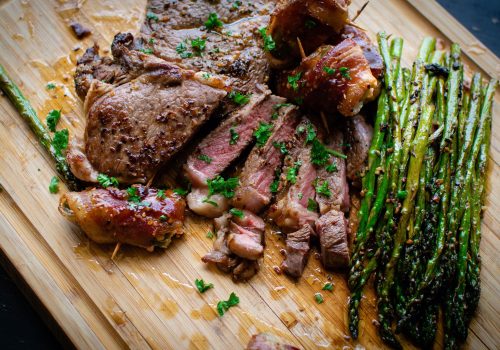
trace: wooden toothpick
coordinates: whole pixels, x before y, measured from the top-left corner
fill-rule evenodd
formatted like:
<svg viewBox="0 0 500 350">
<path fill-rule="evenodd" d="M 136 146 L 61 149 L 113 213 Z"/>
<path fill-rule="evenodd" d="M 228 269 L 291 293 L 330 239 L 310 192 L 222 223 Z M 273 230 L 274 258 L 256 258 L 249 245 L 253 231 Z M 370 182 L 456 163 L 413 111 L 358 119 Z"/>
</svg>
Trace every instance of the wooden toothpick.
<svg viewBox="0 0 500 350">
<path fill-rule="evenodd" d="M 121 242 L 118 242 L 116 245 L 111 257 L 111 260 L 115 260 L 114 259 L 119 250 L 121 246 Z"/>
<path fill-rule="evenodd" d="M 362 7 L 358 10 L 356 14 L 351 20 L 351 22 L 353 22 L 357 19 L 367 6 L 369 3 L 369 1 L 366 1 Z"/>
<path fill-rule="evenodd" d="M 306 58 L 305 52 L 303 48 L 302 44 L 299 38 L 297 36 L 297 41 L 301 56 L 302 59 Z"/>
</svg>

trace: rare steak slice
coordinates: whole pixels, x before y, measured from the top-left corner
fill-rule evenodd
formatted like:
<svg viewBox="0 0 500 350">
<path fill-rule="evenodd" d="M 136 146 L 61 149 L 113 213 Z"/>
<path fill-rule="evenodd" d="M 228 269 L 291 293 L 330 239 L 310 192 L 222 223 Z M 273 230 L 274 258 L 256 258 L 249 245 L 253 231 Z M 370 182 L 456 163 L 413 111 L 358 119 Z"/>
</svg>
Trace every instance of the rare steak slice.
<svg viewBox="0 0 500 350">
<path fill-rule="evenodd" d="M 373 127 L 365 121 L 365 117 L 359 114 L 354 117 L 346 121 L 346 141 L 349 146 L 347 152 L 347 176 L 349 180 L 353 181 L 359 178 L 365 167 L 373 134 Z"/>
<path fill-rule="evenodd" d="M 319 238 L 321 253 L 321 257 L 324 267 L 328 269 L 339 269 L 346 268 L 349 263 L 348 230 L 348 224 L 343 212 L 333 209 L 319 218 L 316 222 L 316 232 Z"/>
<path fill-rule="evenodd" d="M 318 216 L 316 208 L 317 204 L 315 200 L 316 194 L 314 184 L 317 174 L 315 167 L 311 162 L 311 146 L 306 141 L 305 130 L 313 125 L 304 117 L 297 129 L 303 131 L 298 133 L 296 132 L 291 151 L 285 158 L 283 171 L 280 177 L 279 191 L 277 197 L 277 201 L 270 208 L 269 215 L 280 228 L 287 232 L 292 232 L 301 228 L 306 224 L 313 225 Z"/>
<path fill-rule="evenodd" d="M 284 106 L 279 104 L 274 106 L 275 111 L 273 114 L 276 119 L 271 121 L 272 125 L 271 132 L 264 144 L 259 144 L 255 145 L 247 159 L 239 177 L 240 182 L 232 201 L 233 206 L 251 211 L 257 213 L 270 203 L 273 193 L 277 191 L 278 179 L 276 175 L 276 169 L 281 169 L 284 157 L 289 151 L 299 119 L 299 114 L 298 109 L 294 106 Z"/>
<path fill-rule="evenodd" d="M 290 276 L 298 278 L 303 274 L 308 259 L 310 248 L 310 243 L 311 237 L 314 233 L 314 232 L 310 225 L 308 224 L 297 231 L 288 233 L 286 239 L 286 256 L 281 266 L 282 270 Z"/>
<path fill-rule="evenodd" d="M 326 214 L 329 210 L 334 209 L 346 212 L 349 210 L 349 189 L 346 176 L 346 160 L 340 157 L 333 157 L 331 162 L 328 166 L 318 167 L 317 171 L 318 175 L 316 186 L 325 190 L 320 193 L 316 193 L 316 199 L 319 205 L 319 210 L 321 214 Z M 342 131 L 336 128 L 327 139 L 326 146 L 330 149 L 342 153 L 344 138 Z"/>
</svg>

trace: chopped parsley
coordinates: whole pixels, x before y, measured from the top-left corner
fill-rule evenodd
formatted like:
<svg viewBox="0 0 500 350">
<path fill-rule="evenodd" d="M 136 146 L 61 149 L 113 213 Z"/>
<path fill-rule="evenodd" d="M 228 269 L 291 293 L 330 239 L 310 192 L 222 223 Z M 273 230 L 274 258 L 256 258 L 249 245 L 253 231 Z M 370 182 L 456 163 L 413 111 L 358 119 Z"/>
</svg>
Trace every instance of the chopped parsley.
<svg viewBox="0 0 500 350">
<path fill-rule="evenodd" d="M 159 220 L 163 222 L 167 221 L 167 216 L 165 215 L 161 215 L 159 218 Z"/>
<path fill-rule="evenodd" d="M 322 289 L 322 290 L 329 291 L 333 291 L 333 287 L 334 287 L 332 283 L 330 282 L 326 282 Z"/>
<path fill-rule="evenodd" d="M 153 20 L 157 22 L 159 21 L 159 19 L 157 15 L 151 12 L 149 12 L 146 14 L 146 18 L 149 20 Z"/>
<path fill-rule="evenodd" d="M 278 119 L 279 115 L 278 112 L 273 112 L 272 116 L 271 114 L 271 119 L 274 120 Z"/>
<path fill-rule="evenodd" d="M 154 51 L 150 48 L 146 48 L 144 49 L 140 49 L 140 51 L 146 54 L 152 54 L 153 52 Z"/>
<path fill-rule="evenodd" d="M 312 212 L 317 212 L 318 208 L 318 204 L 317 203 L 314 199 L 310 198 L 308 198 L 307 209 L 308 210 Z"/>
<path fill-rule="evenodd" d="M 192 39 L 190 43 L 193 50 L 199 55 L 201 55 L 201 52 L 205 50 L 206 46 L 206 40 L 205 40 L 201 38 L 194 38 L 196 39 Z"/>
<path fill-rule="evenodd" d="M 242 218 L 244 217 L 244 212 L 241 210 L 234 208 L 232 208 L 229 210 L 231 214 L 241 219 Z"/>
<path fill-rule="evenodd" d="M 151 45 L 155 43 L 155 40 L 152 38 L 149 39 L 149 44 L 151 44 Z"/>
<path fill-rule="evenodd" d="M 206 80 L 210 79 L 211 75 L 210 73 L 206 73 L 206 72 L 202 74 L 202 77 Z"/>
<path fill-rule="evenodd" d="M 165 191 L 166 190 L 161 189 L 159 190 L 158 191 L 156 197 L 161 200 L 166 198 Z"/>
<path fill-rule="evenodd" d="M 236 144 L 239 138 L 239 134 L 236 132 L 234 128 L 230 128 L 230 139 L 229 144 L 232 145 Z"/>
<path fill-rule="evenodd" d="M 349 68 L 345 67 L 340 67 L 339 70 L 342 76 L 343 77 L 348 80 L 351 80 L 351 77 L 349 73 Z"/>
<path fill-rule="evenodd" d="M 179 54 L 181 58 L 188 58 L 192 57 L 193 54 L 187 50 L 186 44 L 184 42 L 180 42 L 176 47 L 176 52 Z"/>
<path fill-rule="evenodd" d="M 324 66 L 323 68 L 323 72 L 324 71 L 329 75 L 333 75 L 335 73 L 336 69 L 328 67 L 329 66 Z"/>
<path fill-rule="evenodd" d="M 53 83 L 51 82 L 46 85 L 46 89 L 51 90 L 55 89 L 56 87 L 57 86 Z"/>
<path fill-rule="evenodd" d="M 212 179 L 207 179 L 207 183 L 209 191 L 209 197 L 214 194 L 218 193 L 222 195 L 227 198 L 232 198 L 235 193 L 235 189 L 238 185 L 239 181 L 237 177 L 233 177 L 226 180 L 219 175 Z"/>
<path fill-rule="evenodd" d="M 290 167 L 287 172 L 286 177 L 287 180 L 291 182 L 289 183 L 295 184 L 297 180 L 297 175 L 302 162 L 298 161 L 294 163 L 294 166 Z"/>
<path fill-rule="evenodd" d="M 273 125 L 271 124 L 267 124 L 263 122 L 260 122 L 258 128 L 254 131 L 253 135 L 256 139 L 256 144 L 260 147 L 264 146 L 267 141 L 271 135 L 272 133 Z"/>
<path fill-rule="evenodd" d="M 228 96 L 233 102 L 239 105 L 244 105 L 248 103 L 250 99 L 251 95 L 252 94 L 243 94 L 237 91 L 231 91 Z"/>
<path fill-rule="evenodd" d="M 301 192 L 299 192 L 298 195 L 297 195 L 300 200 L 303 198 L 303 193 Z"/>
<path fill-rule="evenodd" d="M 205 22 L 204 24 L 207 29 L 207 30 L 211 30 L 215 28 L 223 26 L 222 20 L 221 22 L 219 19 L 217 13 L 210 13 L 208 18 Z"/>
<path fill-rule="evenodd" d="M 195 279 L 195 284 L 197 288 L 200 293 L 203 293 L 209 289 L 213 288 L 215 286 L 211 283 L 206 284 L 203 279 Z"/>
<path fill-rule="evenodd" d="M 203 154 L 199 154 L 197 158 L 200 160 L 201 160 L 209 164 L 212 162 L 212 158 L 207 155 Z"/>
<path fill-rule="evenodd" d="M 331 155 L 342 158 L 346 159 L 347 156 L 339 152 L 329 149 L 322 144 L 316 137 L 312 142 L 311 153 L 311 162 L 316 165 L 321 166 L 326 165 Z"/>
<path fill-rule="evenodd" d="M 52 109 L 48 114 L 46 118 L 46 123 L 49 130 L 53 132 L 56 132 L 56 126 L 61 116 L 61 110 L 56 110 Z"/>
<path fill-rule="evenodd" d="M 68 145 L 69 133 L 67 129 L 65 129 L 55 132 L 52 142 L 52 147 L 53 147 L 56 154 L 57 155 L 61 156 L 62 155 L 62 151 L 66 149 Z"/>
<path fill-rule="evenodd" d="M 140 203 L 141 201 L 141 199 L 137 188 L 135 187 L 130 187 L 126 190 L 128 197 L 128 201 L 131 202 L 136 203 Z"/>
<path fill-rule="evenodd" d="M 289 103 L 280 103 L 275 105 L 272 107 L 276 110 L 278 110 L 283 107 L 291 106 L 293 104 Z"/>
<path fill-rule="evenodd" d="M 279 188 L 279 178 L 276 179 L 271 183 L 270 188 L 270 192 L 273 193 L 277 193 Z"/>
<path fill-rule="evenodd" d="M 172 191 L 176 194 L 181 196 L 185 196 L 188 192 L 188 190 L 181 188 L 176 188 Z"/>
<path fill-rule="evenodd" d="M 324 181 L 323 184 L 319 185 L 319 181 L 318 181 L 315 186 L 316 192 L 321 195 L 326 196 L 324 197 L 330 198 L 332 194 L 329 188 L 329 185 L 327 181 Z"/>
<path fill-rule="evenodd" d="M 272 36 L 267 34 L 267 27 L 263 27 L 259 29 L 259 33 L 261 34 L 262 38 L 264 41 L 264 50 L 267 51 L 271 51 L 275 49 L 276 48 L 276 44 L 273 39 Z"/>
<path fill-rule="evenodd" d="M 100 185 L 104 188 L 110 187 L 110 186 L 114 187 L 118 187 L 119 184 L 117 179 L 115 177 L 111 177 L 105 174 L 98 174 L 97 179 Z"/>
<path fill-rule="evenodd" d="M 313 125 L 310 123 L 308 123 L 306 127 L 307 132 L 306 135 L 306 144 L 313 142 L 317 135 Z"/>
<path fill-rule="evenodd" d="M 229 297 L 230 298 L 226 301 L 219 301 L 217 304 L 217 308 L 219 316 L 222 317 L 227 310 L 231 307 L 239 304 L 239 297 L 233 292 L 232 292 Z"/>
<path fill-rule="evenodd" d="M 288 83 L 290 86 L 294 91 L 298 91 L 299 86 L 298 83 L 301 77 L 302 73 L 300 72 L 299 71 L 296 75 L 292 75 L 287 77 L 288 81 Z"/>
<path fill-rule="evenodd" d="M 280 150 L 281 154 L 285 155 L 288 154 L 288 150 L 285 142 L 273 142 L 273 146 L 278 149 Z"/>
<path fill-rule="evenodd" d="M 59 188 L 59 179 L 55 176 L 53 176 L 51 180 L 49 185 L 49 189 L 50 193 L 55 194 L 58 192 Z"/>
<path fill-rule="evenodd" d="M 311 29 L 316 27 L 317 25 L 318 24 L 314 21 L 310 19 L 309 19 L 305 21 L 305 26 L 307 29 Z"/>
<path fill-rule="evenodd" d="M 319 304 L 322 304 L 324 302 L 323 295 L 322 297 L 321 293 L 315 293 L 314 297 L 315 301 Z"/>
<path fill-rule="evenodd" d="M 202 201 L 203 203 L 207 203 L 215 207 L 218 207 L 218 204 L 214 201 L 211 200 L 207 197 L 208 198 L 204 198 Z"/>
<path fill-rule="evenodd" d="M 212 231 L 208 231 L 206 235 L 206 238 L 213 239 L 214 237 L 214 235 Z"/>
<path fill-rule="evenodd" d="M 232 5 L 232 8 L 236 9 L 240 8 L 238 7 L 243 3 L 239 0 L 235 0 Z"/>
<path fill-rule="evenodd" d="M 335 172 L 337 172 L 338 171 L 337 164 L 333 162 L 331 164 L 327 165 L 325 169 L 326 169 L 326 171 L 330 173 Z"/>
</svg>

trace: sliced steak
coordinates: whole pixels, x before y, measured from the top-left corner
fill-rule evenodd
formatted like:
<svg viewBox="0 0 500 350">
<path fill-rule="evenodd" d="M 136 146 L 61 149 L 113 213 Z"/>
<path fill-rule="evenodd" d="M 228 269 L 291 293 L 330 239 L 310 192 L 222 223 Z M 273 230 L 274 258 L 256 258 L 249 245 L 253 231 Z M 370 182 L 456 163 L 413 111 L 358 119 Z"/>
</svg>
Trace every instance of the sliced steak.
<svg viewBox="0 0 500 350">
<path fill-rule="evenodd" d="M 242 218 L 234 217 L 234 215 L 229 225 L 228 247 L 231 252 L 239 257 L 251 260 L 256 260 L 262 257 L 264 248 L 263 244 L 265 225 L 261 218 L 248 211 L 244 210 Z"/>
<path fill-rule="evenodd" d="M 289 275 L 296 278 L 301 277 L 307 263 L 310 249 L 310 240 L 314 232 L 310 225 L 306 224 L 305 226 L 297 231 L 287 234 L 286 241 L 286 256 L 281 266 L 282 270 Z"/>
<path fill-rule="evenodd" d="M 273 193 L 270 185 L 277 179 L 276 173 L 276 169 L 281 169 L 284 157 L 291 145 L 295 130 L 299 121 L 298 109 L 293 106 L 285 106 L 287 107 L 275 108 L 274 114 L 277 119 L 272 121 L 273 125 L 272 133 L 264 145 L 255 145 L 245 163 L 240 176 L 240 183 L 233 198 L 232 203 L 235 207 L 249 210 L 255 213 L 257 213 L 270 203 Z M 283 105 L 275 105 L 279 107 Z"/>
<path fill-rule="evenodd" d="M 354 117 L 346 121 L 346 140 L 348 145 L 347 156 L 347 176 L 349 180 L 353 181 L 359 178 L 364 169 L 367 160 L 373 134 L 373 127 L 365 121 L 365 117 L 359 114 Z"/>
<path fill-rule="evenodd" d="M 343 212 L 339 211 L 333 209 L 319 218 L 316 222 L 316 232 L 319 238 L 321 253 L 321 257 L 324 267 L 330 269 L 340 269 L 348 267 L 349 261 L 348 234 L 348 224 Z"/>
<path fill-rule="evenodd" d="M 267 333 L 258 333 L 260 334 L 253 335 L 248 344 L 247 345 L 246 350 L 299 350 L 294 346 L 290 345 L 280 342 L 274 335 Z"/>
<path fill-rule="evenodd" d="M 335 46 L 325 45 L 317 49 L 314 53 L 302 60 L 300 66 L 290 71 L 283 71 L 277 78 L 277 93 L 293 101 L 303 101 L 304 105 L 312 110 L 330 115 L 335 110 L 345 116 L 354 116 L 359 112 L 365 102 L 373 100 L 378 92 L 378 82 L 371 72 L 369 64 L 358 44 L 353 39 L 347 39 Z"/>
<path fill-rule="evenodd" d="M 283 171 L 280 177 L 281 187 L 277 197 L 277 202 L 270 207 L 269 215 L 279 227 L 288 232 L 296 231 L 301 228 L 306 224 L 313 225 L 318 216 L 315 207 L 316 206 L 314 182 L 317 175 L 316 168 L 312 165 L 310 155 L 311 150 L 309 145 L 305 144 L 305 133 L 303 132 L 298 135 L 296 133 L 290 154 L 286 156 Z M 306 125 L 310 124 L 310 121 L 304 119 L 301 123 L 298 128 L 304 129 Z"/>
<path fill-rule="evenodd" d="M 284 102 L 284 99 L 274 96 L 269 96 L 270 91 L 265 91 L 260 94 L 253 95 L 248 103 L 242 108 L 234 112 L 222 123 L 199 143 L 192 155 L 189 158 L 185 167 L 185 172 L 187 177 L 195 187 L 207 187 L 207 180 L 213 178 L 221 173 L 240 156 L 240 155 L 253 141 L 253 134 L 259 125 L 259 122 L 269 122 L 273 113 L 273 108 L 276 104 Z M 212 160 L 208 162 L 200 158 L 208 158 Z"/>
<path fill-rule="evenodd" d="M 326 167 L 318 167 L 317 172 L 317 185 L 323 185 L 326 181 L 329 195 L 325 194 L 316 193 L 316 199 L 319 205 L 319 210 L 321 214 L 326 214 L 329 210 L 334 209 L 345 212 L 349 211 L 349 189 L 346 176 L 346 161 L 342 158 L 333 156 L 331 165 Z M 327 147 L 338 152 L 342 152 L 344 141 L 343 132 L 338 129 L 334 129 L 326 143 Z"/>
</svg>

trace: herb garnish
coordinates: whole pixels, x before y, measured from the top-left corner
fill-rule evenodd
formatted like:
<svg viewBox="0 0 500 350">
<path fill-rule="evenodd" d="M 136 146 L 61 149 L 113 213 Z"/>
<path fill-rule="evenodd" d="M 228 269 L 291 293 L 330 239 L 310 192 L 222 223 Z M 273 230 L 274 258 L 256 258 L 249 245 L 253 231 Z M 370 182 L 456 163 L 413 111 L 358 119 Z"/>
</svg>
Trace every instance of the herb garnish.
<svg viewBox="0 0 500 350">
<path fill-rule="evenodd" d="M 290 86 L 294 91 L 298 91 L 299 86 L 298 83 L 301 77 L 302 72 L 299 72 L 295 75 L 289 76 L 287 77 L 288 83 Z"/>
<path fill-rule="evenodd" d="M 324 71 L 329 75 L 331 75 L 335 73 L 336 69 L 328 67 L 329 66 L 324 66 L 323 68 L 323 72 Z"/>
<path fill-rule="evenodd" d="M 159 220 L 163 222 L 167 221 L 167 216 L 165 215 L 161 215 L 159 218 Z"/>
<path fill-rule="evenodd" d="M 330 282 L 326 282 L 322 289 L 322 290 L 331 291 L 333 291 L 333 287 L 334 287 L 332 283 Z"/>
<path fill-rule="evenodd" d="M 166 198 L 165 191 L 166 190 L 161 189 L 159 190 L 158 191 L 156 197 L 161 200 L 165 199 Z"/>
<path fill-rule="evenodd" d="M 240 8 L 239 7 L 242 3 L 241 1 L 237 0 L 235 0 L 232 5 L 232 8 L 236 9 Z"/>
<path fill-rule="evenodd" d="M 229 297 L 230 298 L 226 301 L 219 301 L 217 305 L 218 314 L 222 317 L 227 310 L 231 307 L 236 305 L 239 304 L 239 297 L 233 292 L 232 292 Z"/>
<path fill-rule="evenodd" d="M 204 293 L 205 291 L 214 287 L 215 286 L 211 283 L 206 284 L 203 279 L 195 279 L 195 284 L 197 288 L 200 293 Z"/>
<path fill-rule="evenodd" d="M 236 132 L 234 128 L 230 128 L 230 139 L 229 144 L 232 145 L 236 144 L 239 138 L 239 134 Z"/>
<path fill-rule="evenodd" d="M 136 203 L 140 203 L 141 201 L 141 199 L 139 195 L 138 190 L 136 187 L 130 187 L 126 190 L 128 197 L 128 201 L 131 202 Z"/>
<path fill-rule="evenodd" d="M 331 192 L 329 188 L 329 185 L 327 181 L 324 181 L 323 184 L 319 185 L 319 181 L 318 181 L 315 186 L 316 191 L 317 193 L 326 197 L 329 198 L 331 197 Z"/>
<path fill-rule="evenodd" d="M 196 39 L 192 39 L 190 43 L 193 50 L 199 55 L 201 55 L 201 52 L 205 50 L 206 44 L 206 40 L 205 40 L 201 38 L 194 38 Z"/>
<path fill-rule="evenodd" d="M 153 52 L 154 51 L 150 48 L 146 48 L 144 49 L 140 49 L 140 51 L 146 54 L 152 54 Z"/>
<path fill-rule="evenodd" d="M 188 190 L 181 188 L 176 188 L 172 191 L 176 194 L 181 196 L 185 196 L 188 192 Z"/>
<path fill-rule="evenodd" d="M 219 19 L 217 13 L 210 13 L 208 18 L 205 22 L 204 24 L 207 29 L 207 30 L 211 30 L 215 28 L 223 26 L 222 20 L 221 22 Z"/>
<path fill-rule="evenodd" d="M 57 155 L 61 156 L 62 155 L 62 151 L 66 149 L 68 145 L 68 143 L 69 133 L 67 129 L 62 129 L 64 130 L 57 131 L 54 135 L 52 142 L 52 147 L 53 147 L 56 154 Z"/>
<path fill-rule="evenodd" d="M 118 187 L 119 184 L 117 179 L 115 177 L 111 177 L 105 174 L 98 174 L 97 179 L 100 185 L 104 188 L 110 187 L 110 186 L 114 187 Z"/>
<path fill-rule="evenodd" d="M 241 219 L 242 218 L 244 217 L 244 212 L 241 210 L 234 208 L 232 208 L 229 210 L 231 214 Z"/>
<path fill-rule="evenodd" d="M 239 105 L 244 105 L 248 103 L 250 99 L 251 95 L 252 94 L 243 94 L 237 91 L 231 91 L 228 96 L 233 102 Z"/>
<path fill-rule="evenodd" d="M 270 188 L 270 192 L 273 193 L 277 193 L 279 188 L 279 178 L 277 178 L 271 183 Z"/>
<path fill-rule="evenodd" d="M 271 135 L 272 133 L 273 125 L 271 124 L 267 124 L 263 122 L 259 122 L 259 127 L 254 131 L 253 135 L 256 139 L 256 144 L 260 147 L 264 146 L 267 141 Z"/>
<path fill-rule="evenodd" d="M 206 73 L 206 72 L 202 74 L 203 79 L 207 80 L 210 79 L 211 75 L 210 73 Z"/>
<path fill-rule="evenodd" d="M 297 195 L 300 200 L 303 198 L 303 193 L 301 192 L 300 191 Z"/>
<path fill-rule="evenodd" d="M 339 70 L 342 76 L 343 77 L 348 80 L 351 80 L 351 77 L 349 73 L 349 68 L 345 67 L 340 67 Z"/>
<path fill-rule="evenodd" d="M 310 123 L 308 123 L 306 127 L 307 132 L 306 135 L 306 144 L 313 142 L 317 135 L 313 125 Z"/>
<path fill-rule="evenodd" d="M 56 132 L 56 126 L 61 116 L 61 110 L 56 110 L 52 109 L 48 114 L 46 118 L 46 123 L 49 130 L 53 132 Z"/>
<path fill-rule="evenodd" d="M 293 104 L 289 103 L 279 103 L 275 105 L 274 104 L 273 109 L 277 110 L 283 107 L 291 106 Z"/>
<path fill-rule="evenodd" d="M 318 208 L 318 204 L 317 203 L 314 199 L 310 198 L 308 198 L 307 209 L 308 210 L 312 212 L 317 212 Z"/>
<path fill-rule="evenodd" d="M 271 35 L 269 35 L 265 32 L 267 32 L 267 27 L 263 27 L 259 29 L 259 33 L 261 34 L 262 38 L 264 41 L 264 50 L 267 51 L 271 51 L 275 49 L 276 45 Z"/>
<path fill-rule="evenodd" d="M 184 42 L 180 42 L 176 47 L 176 52 L 179 54 L 181 58 L 191 58 L 193 54 L 190 52 L 186 51 L 187 49 L 187 48 Z"/>
<path fill-rule="evenodd" d="M 212 162 L 212 158 L 207 155 L 203 154 L 199 154 L 197 158 L 200 160 L 201 160 L 209 164 Z"/>
<path fill-rule="evenodd" d="M 326 171 L 330 173 L 335 172 L 337 172 L 338 171 L 337 164 L 333 162 L 331 164 L 327 165 L 325 169 L 326 169 Z"/>
<path fill-rule="evenodd" d="M 55 176 L 53 176 L 51 180 L 49 185 L 49 189 L 50 193 L 55 194 L 57 193 L 59 189 L 58 184 L 59 186 L 59 179 Z"/>
<path fill-rule="evenodd" d="M 321 293 L 316 293 L 314 296 L 315 299 L 318 304 L 320 304 L 324 302 L 323 295 L 322 297 Z"/>
<path fill-rule="evenodd" d="M 149 12 L 146 14 L 146 18 L 149 20 L 153 20 L 157 22 L 159 21 L 159 19 L 157 15 L 151 12 Z"/>
<path fill-rule="evenodd" d="M 206 238 L 213 239 L 214 237 L 214 235 L 212 231 L 208 231 L 206 235 Z"/>
<path fill-rule="evenodd" d="M 222 195 L 227 198 L 232 198 L 235 194 L 234 190 L 238 185 L 239 181 L 237 177 L 233 177 L 226 180 L 219 175 L 212 179 L 207 179 L 207 183 L 209 190 L 209 197 L 214 194 L 218 193 Z"/>
<path fill-rule="evenodd" d="M 288 150 L 285 142 L 273 142 L 273 146 L 278 149 L 280 150 L 281 154 L 285 155 L 288 154 Z"/>
<path fill-rule="evenodd" d="M 347 158 L 347 156 L 339 152 L 329 149 L 325 146 L 316 138 L 312 141 L 311 154 L 311 162 L 316 165 L 321 166 L 325 165 L 329 160 L 331 155 L 345 159 Z"/>
<path fill-rule="evenodd" d="M 53 83 L 51 82 L 47 84 L 46 87 L 49 91 L 50 90 L 55 89 L 56 85 Z"/>
<path fill-rule="evenodd" d="M 207 203 L 215 207 L 218 207 L 218 204 L 214 201 L 211 200 L 207 197 L 202 200 L 203 203 Z"/>
<path fill-rule="evenodd" d="M 297 180 L 297 178 L 296 178 L 300 167 L 302 162 L 298 161 L 294 163 L 294 166 L 290 167 L 287 172 L 286 179 L 291 182 L 289 183 L 295 184 Z"/>
</svg>

